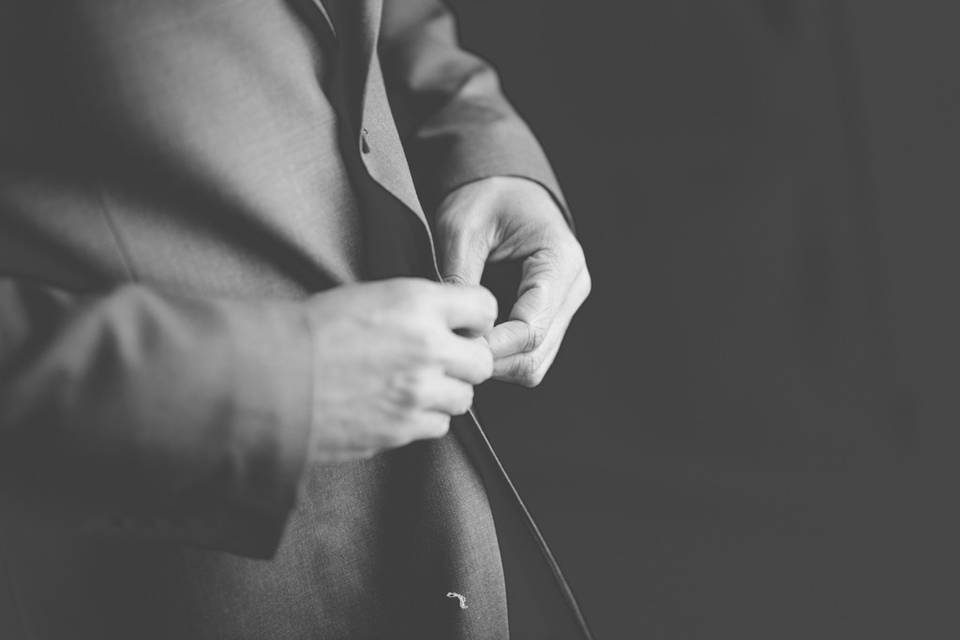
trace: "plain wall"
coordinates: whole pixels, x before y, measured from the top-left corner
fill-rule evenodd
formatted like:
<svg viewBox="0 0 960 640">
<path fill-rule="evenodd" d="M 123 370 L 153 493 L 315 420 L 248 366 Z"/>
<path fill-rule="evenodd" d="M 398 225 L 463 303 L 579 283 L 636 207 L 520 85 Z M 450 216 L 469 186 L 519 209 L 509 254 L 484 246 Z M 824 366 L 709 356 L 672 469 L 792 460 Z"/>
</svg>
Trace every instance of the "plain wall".
<svg viewBox="0 0 960 640">
<path fill-rule="evenodd" d="M 499 67 L 505 89 L 546 146 L 565 187 L 594 278 L 594 293 L 572 327 L 553 372 L 533 392 L 490 383 L 481 392 L 481 417 L 566 571 L 599 638 L 822 638 L 940 636 L 960 628 L 950 614 L 947 575 L 956 564 L 952 519 L 956 410 L 957 315 L 952 309 L 958 195 L 960 78 L 950 3 L 669 0 L 575 2 L 567 0 L 458 0 L 463 40 Z"/>
</svg>

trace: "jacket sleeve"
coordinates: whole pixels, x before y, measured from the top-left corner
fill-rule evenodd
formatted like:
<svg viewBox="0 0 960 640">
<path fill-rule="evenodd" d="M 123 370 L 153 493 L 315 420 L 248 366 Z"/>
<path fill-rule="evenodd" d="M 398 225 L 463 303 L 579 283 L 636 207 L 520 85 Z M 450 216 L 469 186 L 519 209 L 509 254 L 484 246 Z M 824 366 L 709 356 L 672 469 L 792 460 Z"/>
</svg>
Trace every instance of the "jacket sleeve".
<svg viewBox="0 0 960 640">
<path fill-rule="evenodd" d="M 551 193 L 571 223 L 569 212 L 553 171 L 540 145 L 530 130 L 501 93 L 497 75 L 490 65 L 459 46 L 454 16 L 440 0 L 406 0 L 385 3 L 380 44 L 380 56 L 392 108 L 420 195 L 428 211 L 433 210 L 446 194 L 463 184 L 487 177 L 509 175 L 527 178 L 540 183 Z"/>
<path fill-rule="evenodd" d="M 310 427 L 313 368 L 310 330 L 305 312 L 298 303 L 196 299 L 166 295 L 138 285 L 125 285 L 104 295 L 79 295 L 19 280 L 0 278 L 0 491 L 36 517 L 52 519 L 58 526 L 78 527 L 91 534 L 157 539 L 220 549 L 247 556 L 269 557 L 275 550 L 298 486 Z"/>
</svg>

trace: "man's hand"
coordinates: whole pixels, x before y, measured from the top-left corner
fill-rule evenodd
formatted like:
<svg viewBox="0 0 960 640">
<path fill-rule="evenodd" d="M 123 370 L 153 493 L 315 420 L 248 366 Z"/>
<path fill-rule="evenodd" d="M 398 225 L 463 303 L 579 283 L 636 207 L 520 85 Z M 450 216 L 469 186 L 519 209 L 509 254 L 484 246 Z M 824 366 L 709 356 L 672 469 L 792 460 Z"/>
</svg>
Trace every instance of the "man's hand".
<svg viewBox="0 0 960 640">
<path fill-rule="evenodd" d="M 491 377 L 493 363 L 491 352 L 484 341 L 471 336 L 479 336 L 491 330 L 497 314 L 496 300 L 490 292 L 480 286 L 458 287 L 416 279 L 398 279 L 340 287 L 315 296 L 309 303 L 317 356 L 312 459 L 331 462 L 367 457 L 383 449 L 398 447 L 419 439 L 440 437 L 448 431 L 450 417 L 467 412 L 473 400 L 473 386 Z"/>
<path fill-rule="evenodd" d="M 493 177 L 466 184 L 447 195 L 438 209 L 435 225 L 441 272 L 447 282 L 472 286 L 479 284 L 486 261 L 522 260 L 522 275 L 517 297 L 507 320 L 485 335 L 494 357 L 494 378 L 530 386 L 539 384 L 552 363 L 573 315 L 589 294 L 591 283 L 583 252 L 557 205 L 545 188 L 529 180 L 512 177 Z"/>
</svg>

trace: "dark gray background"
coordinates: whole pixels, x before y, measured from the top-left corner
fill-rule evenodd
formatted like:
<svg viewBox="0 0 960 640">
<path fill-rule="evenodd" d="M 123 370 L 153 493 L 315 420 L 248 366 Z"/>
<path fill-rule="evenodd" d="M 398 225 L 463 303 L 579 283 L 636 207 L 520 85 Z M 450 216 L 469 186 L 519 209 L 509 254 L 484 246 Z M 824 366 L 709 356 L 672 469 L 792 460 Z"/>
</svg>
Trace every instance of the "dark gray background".
<svg viewBox="0 0 960 640">
<path fill-rule="evenodd" d="M 482 417 L 565 569 L 599 638 L 859 638 L 947 637 L 959 633 L 956 541 L 957 345 L 957 216 L 960 211 L 960 58 L 955 2 L 729 0 L 601 0 L 460 0 L 456 3 L 466 44 L 497 64 L 508 93 L 547 146 L 572 206 L 594 278 L 594 293 L 573 326 L 554 370 L 540 388 L 529 392 L 491 383 L 481 391 Z"/>
</svg>

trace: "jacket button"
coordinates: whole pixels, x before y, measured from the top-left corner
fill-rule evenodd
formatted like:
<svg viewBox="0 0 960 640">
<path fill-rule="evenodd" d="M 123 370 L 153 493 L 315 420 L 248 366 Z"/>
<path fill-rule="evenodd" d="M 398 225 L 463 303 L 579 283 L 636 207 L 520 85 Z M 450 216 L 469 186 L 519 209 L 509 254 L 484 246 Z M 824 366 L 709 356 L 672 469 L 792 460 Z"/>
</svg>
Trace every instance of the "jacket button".
<svg viewBox="0 0 960 640">
<path fill-rule="evenodd" d="M 368 130 L 364 127 L 361 132 L 361 149 L 362 153 L 367 154 L 370 152 L 370 149 L 367 138 L 368 134 Z"/>
</svg>

